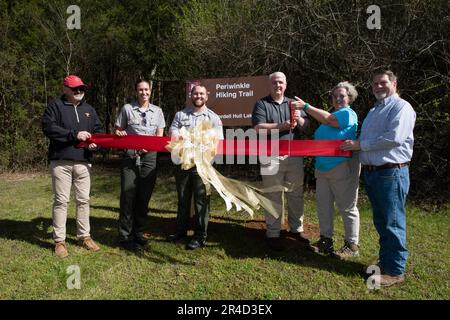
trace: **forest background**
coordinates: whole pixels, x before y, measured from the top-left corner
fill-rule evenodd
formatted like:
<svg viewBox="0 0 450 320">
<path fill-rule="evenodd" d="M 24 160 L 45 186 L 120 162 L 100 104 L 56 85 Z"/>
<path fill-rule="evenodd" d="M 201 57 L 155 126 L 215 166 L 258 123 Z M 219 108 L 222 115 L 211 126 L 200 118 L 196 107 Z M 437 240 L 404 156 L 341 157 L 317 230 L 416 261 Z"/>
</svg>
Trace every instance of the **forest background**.
<svg viewBox="0 0 450 320">
<path fill-rule="evenodd" d="M 128 0 L 74 1 L 0 0 L 0 172 L 13 172 L 45 169 L 47 162 L 47 140 L 41 130 L 41 116 L 48 102 L 61 95 L 63 76 L 76 73 L 88 83 L 87 101 L 97 110 L 107 133 L 111 132 L 115 118 L 122 105 L 134 98 L 133 85 L 138 77 L 150 78 L 153 82 L 152 102 L 164 110 L 166 123 L 170 124 L 176 111 L 183 107 L 185 96 L 185 80 L 196 79 L 266 75 L 278 70 L 286 73 L 288 81 L 287 96 L 297 95 L 319 107 L 328 108 L 328 91 L 340 81 L 348 80 L 355 84 L 360 95 L 352 106 L 358 113 L 360 125 L 374 101 L 370 88 L 371 72 L 379 68 L 391 68 L 399 77 L 398 84 L 401 96 L 411 103 L 417 114 L 414 153 L 411 169 L 411 199 L 426 206 L 447 203 L 450 196 L 449 144 L 450 128 L 450 1 L 441 0 L 429 1 L 388 1 L 264 0 L 216 1 L 194 0 L 165 1 L 159 0 L 135 1 Z M 73 4 L 80 9 L 80 28 L 68 29 L 68 22 L 74 11 L 67 10 Z M 307 186 L 314 186 L 312 161 L 308 161 L 306 173 Z M 367 10 L 373 5 L 379 6 L 379 28 L 373 28 L 375 11 Z M 96 158 L 99 166 L 113 157 L 114 150 Z M 226 168 L 229 174 L 239 175 L 242 167 Z M 313 122 L 313 127 L 306 138 L 310 138 L 317 124 Z"/>
</svg>

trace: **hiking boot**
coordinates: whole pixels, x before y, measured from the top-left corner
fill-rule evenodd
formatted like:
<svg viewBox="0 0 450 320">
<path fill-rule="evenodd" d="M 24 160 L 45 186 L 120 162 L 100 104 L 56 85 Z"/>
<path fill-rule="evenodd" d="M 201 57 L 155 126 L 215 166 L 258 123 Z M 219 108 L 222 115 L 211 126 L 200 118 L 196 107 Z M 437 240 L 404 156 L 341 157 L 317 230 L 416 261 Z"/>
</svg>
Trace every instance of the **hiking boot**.
<svg viewBox="0 0 450 320">
<path fill-rule="evenodd" d="M 55 255 L 60 258 L 64 258 L 68 256 L 68 253 L 65 242 L 63 241 L 61 242 L 56 242 L 55 245 Z"/>
<path fill-rule="evenodd" d="M 100 247 L 93 241 L 91 237 L 85 237 L 87 238 L 79 239 L 79 245 L 90 251 L 95 252 L 100 250 Z"/>
<path fill-rule="evenodd" d="M 345 241 L 343 247 L 334 253 L 334 257 L 335 257 L 341 260 L 344 260 L 348 258 L 355 257 L 359 256 L 359 249 L 358 245 L 350 243 L 346 241 Z"/>
<path fill-rule="evenodd" d="M 309 247 L 310 250 L 316 253 L 322 253 L 328 255 L 329 255 L 333 254 L 334 250 L 333 245 L 333 240 L 330 238 L 325 237 L 320 235 L 320 239 L 316 242 L 314 244 L 310 244 Z"/>
<path fill-rule="evenodd" d="M 380 277 L 380 286 L 383 287 L 387 287 L 404 282 L 405 278 L 404 275 L 393 276 L 391 275 L 385 274 L 381 274 Z"/>
</svg>

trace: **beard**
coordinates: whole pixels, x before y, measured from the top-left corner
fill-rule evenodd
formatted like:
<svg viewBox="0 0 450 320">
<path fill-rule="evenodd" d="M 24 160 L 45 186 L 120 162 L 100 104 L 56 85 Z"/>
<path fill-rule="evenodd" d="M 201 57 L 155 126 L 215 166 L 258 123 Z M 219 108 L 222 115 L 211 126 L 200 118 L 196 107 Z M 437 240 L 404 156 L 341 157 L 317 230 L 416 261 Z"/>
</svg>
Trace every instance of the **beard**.
<svg viewBox="0 0 450 320">
<path fill-rule="evenodd" d="M 375 96 L 377 100 L 381 100 L 385 98 L 386 98 L 387 94 L 386 92 L 381 92 L 379 93 L 374 93 Z"/>
<path fill-rule="evenodd" d="M 73 96 L 73 98 L 75 101 L 80 102 L 84 97 L 84 93 L 80 94 L 78 94 Z"/>
<path fill-rule="evenodd" d="M 203 100 L 199 99 L 195 99 L 197 100 L 193 100 L 193 105 L 198 108 L 202 107 L 204 104 Z"/>
</svg>

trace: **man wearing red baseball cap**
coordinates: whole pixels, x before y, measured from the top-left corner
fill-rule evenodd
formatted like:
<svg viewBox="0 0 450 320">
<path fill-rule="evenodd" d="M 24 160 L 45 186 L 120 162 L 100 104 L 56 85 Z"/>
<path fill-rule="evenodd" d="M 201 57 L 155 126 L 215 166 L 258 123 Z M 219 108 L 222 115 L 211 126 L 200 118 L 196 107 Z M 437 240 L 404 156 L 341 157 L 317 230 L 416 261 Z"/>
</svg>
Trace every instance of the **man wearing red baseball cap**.
<svg viewBox="0 0 450 320">
<path fill-rule="evenodd" d="M 81 79 L 77 76 L 73 75 L 68 75 L 70 76 L 66 76 L 64 79 L 63 85 L 70 88 L 85 87 L 87 87 L 86 86 Z"/>
<path fill-rule="evenodd" d="M 48 156 L 51 172 L 54 197 L 52 217 L 53 221 L 53 238 L 55 242 L 55 253 L 58 257 L 65 258 L 68 254 L 65 241 L 66 233 L 67 208 L 69 203 L 71 187 L 74 186 L 76 203 L 77 236 L 80 245 L 91 251 L 96 251 L 100 249 L 90 236 L 89 208 L 90 176 L 92 152 L 98 147 L 92 142 L 87 149 L 76 148 L 80 141 L 85 141 L 91 139 L 91 133 L 103 133 L 102 126 L 96 112 L 93 107 L 85 102 L 84 97 L 86 86 L 78 76 L 70 75 L 63 80 L 63 95 L 49 103 L 42 117 L 42 128 L 44 133 L 50 140 Z"/>
</svg>

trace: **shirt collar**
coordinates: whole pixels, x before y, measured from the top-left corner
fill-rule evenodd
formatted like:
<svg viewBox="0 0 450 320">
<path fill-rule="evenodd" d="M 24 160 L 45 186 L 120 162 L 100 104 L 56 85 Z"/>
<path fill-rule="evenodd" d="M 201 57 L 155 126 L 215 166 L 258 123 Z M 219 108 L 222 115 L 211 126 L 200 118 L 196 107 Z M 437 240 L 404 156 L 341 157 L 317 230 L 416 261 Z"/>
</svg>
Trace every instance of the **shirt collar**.
<svg viewBox="0 0 450 320">
<path fill-rule="evenodd" d="M 332 107 L 331 111 L 332 110 L 331 112 L 334 112 L 346 109 L 346 108 L 350 108 L 350 105 L 347 105 L 342 107 L 338 109 L 337 109 L 333 107 Z"/>
<path fill-rule="evenodd" d="M 396 93 L 383 99 L 379 100 L 375 103 L 375 107 L 381 106 L 385 106 L 391 102 L 399 97 L 400 96 Z"/>
<path fill-rule="evenodd" d="M 186 111 L 187 111 L 187 113 L 198 115 L 207 115 L 209 110 L 207 106 L 205 104 L 205 108 L 202 112 L 198 113 L 195 113 L 194 108 L 191 106 L 188 107 Z"/>
<path fill-rule="evenodd" d="M 133 111 L 135 111 L 142 112 L 139 109 L 140 107 L 139 103 L 136 101 L 132 103 L 132 107 Z M 149 105 L 146 111 L 144 112 L 148 112 L 149 111 L 154 112 L 154 107 L 150 102 Z"/>
<path fill-rule="evenodd" d="M 277 103 L 278 105 L 278 102 L 277 102 L 273 99 L 271 95 L 269 95 L 268 98 L 270 102 Z M 289 99 L 285 96 L 284 95 L 283 100 L 280 104 L 280 105 L 284 103 L 289 101 Z"/>
</svg>

